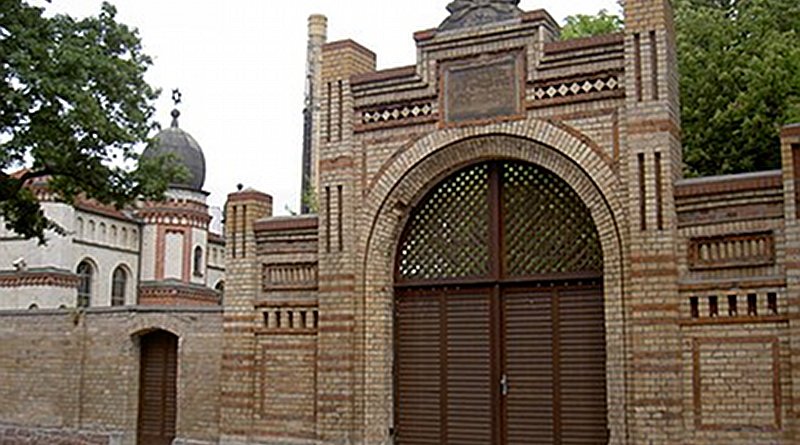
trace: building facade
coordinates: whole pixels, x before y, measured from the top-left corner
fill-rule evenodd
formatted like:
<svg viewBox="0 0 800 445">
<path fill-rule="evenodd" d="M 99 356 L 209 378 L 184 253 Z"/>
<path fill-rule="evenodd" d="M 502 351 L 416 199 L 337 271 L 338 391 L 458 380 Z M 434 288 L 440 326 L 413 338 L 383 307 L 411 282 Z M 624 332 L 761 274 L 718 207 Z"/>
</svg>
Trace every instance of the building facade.
<svg viewBox="0 0 800 445">
<path fill-rule="evenodd" d="M 270 195 L 250 189 L 230 194 L 226 205 L 225 298 L 221 308 L 130 308 L 86 311 L 69 319 L 56 312 L 29 311 L 0 313 L 0 367 L 5 383 L 0 389 L 0 439 L 13 444 L 50 443 L 53 437 L 79 444 L 567 444 L 798 444 L 797 375 L 800 224 L 800 127 L 786 127 L 782 134 L 783 170 L 711 178 L 683 179 L 675 41 L 669 0 L 627 0 L 623 33 L 560 42 L 558 24 L 544 11 L 521 11 L 517 1 L 456 1 L 447 6 L 451 14 L 438 28 L 414 33 L 418 57 L 414 65 L 377 72 L 374 53 L 354 41 L 325 42 L 325 18 L 313 15 L 309 22 L 310 95 L 306 103 L 305 187 L 316 189 L 318 214 L 273 218 Z M 168 255 L 162 270 L 185 275 Z"/>
<path fill-rule="evenodd" d="M 24 240 L 2 227 L 0 231 L 0 259 L 0 306 L 1 310 L 28 309 L 60 309 L 141 305 L 221 304 L 221 291 L 224 286 L 224 238 L 210 230 L 211 217 L 206 202 L 208 194 L 202 190 L 205 177 L 205 161 L 199 144 L 178 126 L 179 113 L 175 109 L 171 126 L 157 134 L 157 142 L 145 150 L 144 157 L 170 153 L 187 169 L 188 177 L 169 186 L 164 202 L 141 202 L 132 208 L 119 210 L 81 197 L 73 206 L 58 202 L 48 188 L 46 179 L 28 185 L 36 194 L 46 215 L 64 229 L 65 235 L 51 233 L 47 244 L 39 246 L 37 240 Z"/>
<path fill-rule="evenodd" d="M 241 240 L 240 255 L 228 259 L 229 298 L 225 301 L 221 433 L 223 442 L 393 443 L 508 444 L 515 443 L 708 444 L 796 443 L 794 343 L 798 292 L 794 269 L 796 217 L 795 166 L 797 127 L 784 130 L 784 171 L 683 180 L 675 40 L 670 1 L 626 1 L 624 33 L 559 42 L 557 23 L 544 11 L 520 11 L 515 1 L 452 1 L 449 18 L 437 28 L 414 33 L 418 56 L 415 65 L 376 72 L 374 53 L 352 40 L 319 43 L 321 20 L 309 20 L 315 110 L 309 159 L 316 159 L 318 218 L 278 219 L 257 212 L 257 202 L 238 197 L 228 202 L 227 213 L 243 215 L 228 229 Z"/>
</svg>

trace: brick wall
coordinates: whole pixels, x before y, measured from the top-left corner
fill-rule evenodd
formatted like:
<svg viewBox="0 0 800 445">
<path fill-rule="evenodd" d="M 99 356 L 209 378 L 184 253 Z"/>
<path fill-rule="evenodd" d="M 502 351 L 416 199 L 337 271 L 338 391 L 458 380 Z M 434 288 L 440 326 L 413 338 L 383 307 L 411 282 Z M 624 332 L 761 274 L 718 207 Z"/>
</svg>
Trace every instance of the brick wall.
<svg viewBox="0 0 800 445">
<path fill-rule="evenodd" d="M 138 411 L 139 363 L 138 335 L 153 329 L 165 329 L 179 336 L 178 410 L 177 435 L 181 438 L 203 441 L 214 441 L 219 435 L 219 383 L 221 344 L 221 318 L 219 310 L 186 309 L 176 310 L 119 309 L 94 309 L 84 313 L 68 311 L 50 311 L 0 314 L 0 367 L 3 383 L 0 387 L 0 439 L 9 445 L 43 443 L 87 444 L 106 443 L 111 438 L 114 444 L 134 444 Z M 51 441 L 57 431 L 60 442 Z"/>
</svg>

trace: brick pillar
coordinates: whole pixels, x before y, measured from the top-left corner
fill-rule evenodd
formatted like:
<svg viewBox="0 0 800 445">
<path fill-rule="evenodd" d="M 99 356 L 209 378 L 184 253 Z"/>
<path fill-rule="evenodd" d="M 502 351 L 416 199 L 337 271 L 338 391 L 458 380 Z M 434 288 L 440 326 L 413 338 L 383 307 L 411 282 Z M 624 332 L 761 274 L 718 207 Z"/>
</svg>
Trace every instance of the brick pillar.
<svg viewBox="0 0 800 445">
<path fill-rule="evenodd" d="M 260 265 L 257 258 L 254 222 L 272 215 L 272 196 L 251 190 L 229 194 L 226 206 L 225 234 L 226 240 L 226 275 L 223 318 L 223 330 L 224 346 L 222 359 L 221 410 L 220 420 L 222 444 L 234 444 L 247 442 L 252 429 L 256 388 L 255 383 L 256 344 L 254 330 L 258 325 L 258 314 L 254 308 L 262 281 Z"/>
<path fill-rule="evenodd" d="M 375 71 L 375 54 L 353 41 L 348 40 L 325 44 L 322 54 L 321 96 L 320 131 L 320 150 L 318 171 L 320 179 L 318 194 L 319 214 L 319 307 L 320 317 L 318 351 L 318 437 L 326 443 L 349 443 L 357 440 L 359 429 L 355 415 L 358 403 L 356 374 L 360 363 L 357 338 L 359 334 L 359 302 L 356 279 L 356 256 L 354 250 L 355 217 L 356 201 L 361 195 L 359 178 L 362 159 L 357 153 L 353 143 L 354 105 L 350 87 L 350 76 Z"/>
<path fill-rule="evenodd" d="M 623 178 L 627 185 L 630 244 L 625 267 L 627 278 L 624 299 L 627 335 L 627 405 L 628 443 L 652 445 L 682 443 L 681 341 L 678 320 L 681 304 L 678 291 L 677 229 L 673 190 L 675 181 L 682 176 L 682 157 L 680 135 L 678 77 L 672 7 L 669 0 L 628 0 L 625 5 L 625 80 L 626 103 L 622 124 L 623 148 Z"/>
<path fill-rule="evenodd" d="M 306 97 L 304 113 L 303 175 L 302 180 L 301 213 L 312 213 L 312 203 L 305 201 L 318 196 L 319 188 L 319 155 L 321 130 L 320 126 L 322 107 L 322 49 L 327 40 L 327 19 L 324 15 L 314 14 L 308 18 L 308 39 L 306 85 Z"/>
<path fill-rule="evenodd" d="M 787 305 L 789 313 L 789 330 L 791 349 L 791 395 L 790 406 L 800 399 L 800 123 L 784 128 L 781 134 L 782 165 L 785 200 L 785 225 L 786 249 L 785 256 Z M 785 429 L 794 440 L 800 439 L 796 417 L 790 416 L 786 421 Z M 790 413 L 795 412 L 797 407 L 788 409 Z"/>
</svg>

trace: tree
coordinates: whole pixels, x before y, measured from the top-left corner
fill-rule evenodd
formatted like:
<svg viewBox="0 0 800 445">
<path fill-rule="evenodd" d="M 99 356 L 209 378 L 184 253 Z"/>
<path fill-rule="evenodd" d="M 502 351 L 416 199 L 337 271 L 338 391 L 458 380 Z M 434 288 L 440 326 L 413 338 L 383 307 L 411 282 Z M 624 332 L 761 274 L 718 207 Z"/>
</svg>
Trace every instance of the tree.
<svg viewBox="0 0 800 445">
<path fill-rule="evenodd" d="M 800 119 L 800 4 L 795 0 L 676 0 L 676 21 L 681 93 L 684 156 L 688 175 L 713 175 L 780 168 L 779 134 L 781 126 Z"/>
<path fill-rule="evenodd" d="M 623 21 L 618 15 L 610 14 L 604 9 L 599 11 L 596 15 L 588 15 L 580 14 L 569 16 L 565 19 L 565 24 L 562 28 L 561 33 L 562 40 L 583 37 L 587 37 L 606 34 L 616 32 L 622 30 Z"/>
<path fill-rule="evenodd" d="M 71 203 L 80 195 L 120 208 L 138 198 L 155 199 L 162 197 L 170 181 L 182 173 L 180 167 L 163 159 L 140 159 L 135 149 L 147 141 L 148 135 L 156 126 L 152 120 L 154 109 L 152 104 L 159 93 L 145 82 L 144 75 L 152 61 L 142 50 L 139 32 L 115 21 L 116 11 L 112 5 L 103 3 L 99 16 L 78 20 L 65 15 L 45 17 L 42 8 L 32 7 L 23 0 L 0 0 L 0 214 L 7 228 L 26 238 L 37 238 L 44 244 L 48 229 L 63 233 L 62 229 L 46 217 L 34 195 L 26 186 L 30 181 L 45 178 L 59 200 Z M 11 175 L 23 168 L 22 173 Z"/>
</svg>

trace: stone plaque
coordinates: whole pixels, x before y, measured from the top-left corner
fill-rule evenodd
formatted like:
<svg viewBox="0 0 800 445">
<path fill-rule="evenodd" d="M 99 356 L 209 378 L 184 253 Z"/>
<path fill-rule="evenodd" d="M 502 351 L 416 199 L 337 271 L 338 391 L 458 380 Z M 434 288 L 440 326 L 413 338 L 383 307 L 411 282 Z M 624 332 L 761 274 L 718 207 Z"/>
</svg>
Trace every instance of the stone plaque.
<svg viewBox="0 0 800 445">
<path fill-rule="evenodd" d="M 444 67 L 442 77 L 442 90 L 444 94 L 443 118 L 445 124 L 457 124 L 478 121 L 517 117 L 522 114 L 522 79 L 521 58 L 516 55 L 506 55 L 501 57 L 480 61 L 448 65 Z"/>
</svg>

